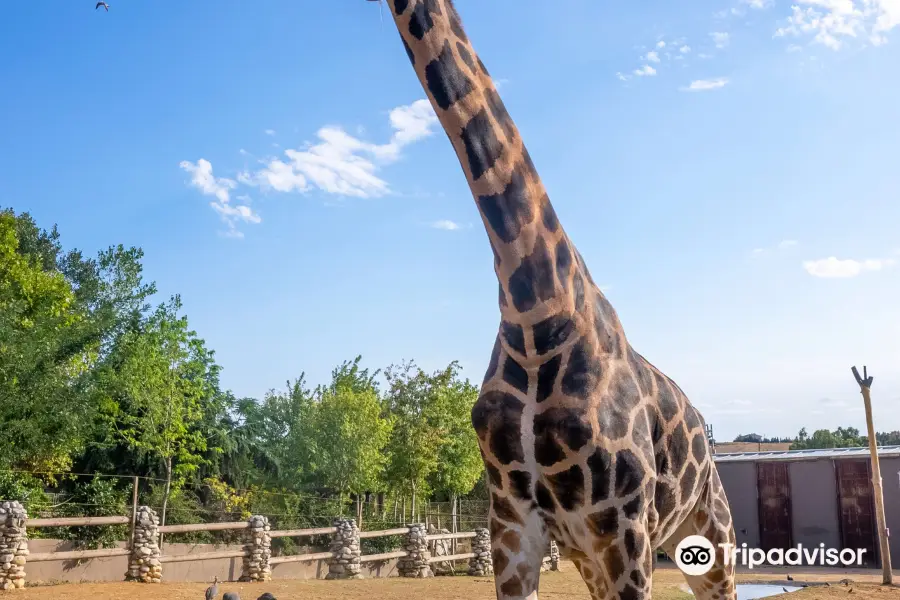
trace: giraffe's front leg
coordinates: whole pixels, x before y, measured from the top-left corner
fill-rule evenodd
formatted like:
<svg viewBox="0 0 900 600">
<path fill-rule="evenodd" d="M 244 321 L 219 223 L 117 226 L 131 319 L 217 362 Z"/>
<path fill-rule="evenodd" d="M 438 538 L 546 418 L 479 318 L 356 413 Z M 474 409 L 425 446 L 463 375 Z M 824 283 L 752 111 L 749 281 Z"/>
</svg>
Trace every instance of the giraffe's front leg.
<svg viewBox="0 0 900 600">
<path fill-rule="evenodd" d="M 537 600 L 539 581 L 544 552 L 548 541 L 546 530 L 538 513 L 530 505 L 494 491 L 491 495 L 491 505 L 489 517 L 491 536 L 492 554 L 497 600 Z"/>
</svg>

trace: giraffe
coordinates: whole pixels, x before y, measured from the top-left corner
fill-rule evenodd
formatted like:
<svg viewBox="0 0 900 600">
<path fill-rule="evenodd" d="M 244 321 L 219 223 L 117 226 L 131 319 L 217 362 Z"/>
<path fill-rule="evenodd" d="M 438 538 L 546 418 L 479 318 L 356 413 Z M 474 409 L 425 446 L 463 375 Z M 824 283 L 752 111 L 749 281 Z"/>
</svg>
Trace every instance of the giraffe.
<svg viewBox="0 0 900 600">
<path fill-rule="evenodd" d="M 386 0 L 411 64 L 455 151 L 477 205 L 493 251 L 501 318 L 491 357 L 472 416 L 489 482 L 490 502 L 489 517 L 497 599 L 537 599 L 543 553 L 550 539 L 574 562 L 594 599 L 636 600 L 650 597 L 653 556 L 659 547 L 672 556 L 678 542 L 688 535 L 703 535 L 715 545 L 735 541 L 729 506 L 709 451 L 704 421 L 677 384 L 637 353 L 628 342 L 616 312 L 594 282 L 578 250 L 563 229 L 518 130 L 464 30 L 452 0 Z M 725 566 L 720 549 L 708 574 L 686 578 L 698 600 L 735 600 L 734 565 Z"/>
</svg>

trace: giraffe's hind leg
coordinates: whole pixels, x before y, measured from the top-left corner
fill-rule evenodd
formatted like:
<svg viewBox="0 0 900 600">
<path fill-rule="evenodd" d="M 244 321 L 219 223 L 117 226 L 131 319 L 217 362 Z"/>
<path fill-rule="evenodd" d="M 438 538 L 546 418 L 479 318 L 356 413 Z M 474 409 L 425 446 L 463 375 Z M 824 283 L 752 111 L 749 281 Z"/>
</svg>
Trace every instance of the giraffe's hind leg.
<svg viewBox="0 0 900 600">
<path fill-rule="evenodd" d="M 735 566 L 733 560 L 725 564 L 723 549 L 719 548 L 719 544 L 735 544 L 735 536 L 729 507 L 724 490 L 717 472 L 714 467 L 709 470 L 709 478 L 696 505 L 670 538 L 661 545 L 671 559 L 675 561 L 675 549 L 680 541 L 689 535 L 699 535 L 708 539 L 716 550 L 714 566 L 704 575 L 694 576 L 684 574 L 688 584 L 691 588 L 696 600 L 736 600 L 735 577 Z"/>
</svg>

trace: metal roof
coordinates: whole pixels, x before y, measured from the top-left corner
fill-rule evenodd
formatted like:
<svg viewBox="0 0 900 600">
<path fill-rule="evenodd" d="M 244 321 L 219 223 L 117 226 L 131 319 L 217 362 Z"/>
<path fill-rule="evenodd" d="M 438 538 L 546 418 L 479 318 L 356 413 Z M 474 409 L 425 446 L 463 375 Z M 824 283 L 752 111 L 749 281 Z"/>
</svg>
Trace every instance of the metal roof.
<svg viewBox="0 0 900 600">
<path fill-rule="evenodd" d="M 715 454 L 714 459 L 716 463 L 733 462 L 803 460 L 853 458 L 866 458 L 870 457 L 869 447 L 854 447 L 851 448 L 813 449 L 806 450 L 764 451 Z M 900 457 L 900 444 L 891 446 L 881 446 L 877 448 L 879 458 L 894 457 Z"/>
</svg>

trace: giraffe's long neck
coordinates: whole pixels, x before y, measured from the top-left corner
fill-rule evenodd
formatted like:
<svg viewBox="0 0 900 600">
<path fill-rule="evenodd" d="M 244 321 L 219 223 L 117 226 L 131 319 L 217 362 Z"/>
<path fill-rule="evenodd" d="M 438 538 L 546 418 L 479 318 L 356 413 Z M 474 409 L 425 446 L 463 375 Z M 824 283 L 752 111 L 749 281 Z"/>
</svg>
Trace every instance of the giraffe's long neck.
<svg viewBox="0 0 900 600">
<path fill-rule="evenodd" d="M 388 0 L 395 22 L 417 75 L 458 157 L 483 220 L 495 255 L 495 270 L 501 285 L 500 306 L 504 320 L 524 325 L 538 323 L 551 315 L 573 312 L 584 295 L 584 282 L 577 273 L 589 278 L 577 253 L 565 235 L 515 124 L 508 113 L 488 72 L 472 47 L 451 0 Z"/>
</svg>

